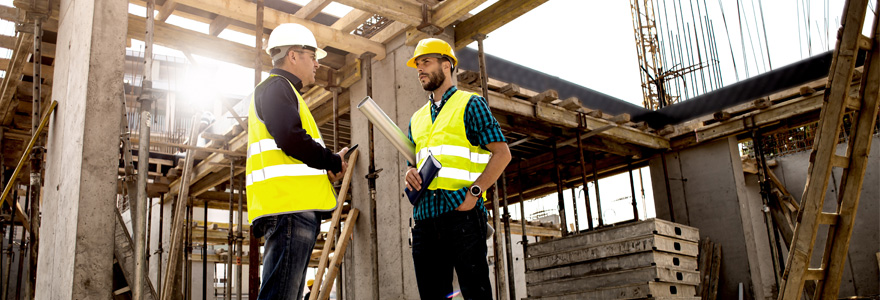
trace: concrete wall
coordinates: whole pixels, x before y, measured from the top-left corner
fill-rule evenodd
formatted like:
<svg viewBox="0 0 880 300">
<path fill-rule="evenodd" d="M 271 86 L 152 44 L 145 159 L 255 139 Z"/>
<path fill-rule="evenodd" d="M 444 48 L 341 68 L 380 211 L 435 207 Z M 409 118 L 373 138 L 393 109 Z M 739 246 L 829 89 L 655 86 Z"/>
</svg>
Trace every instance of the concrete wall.
<svg viewBox="0 0 880 300">
<path fill-rule="evenodd" d="M 735 299 L 737 284 L 741 281 L 747 288 L 747 298 L 771 299 L 776 289 L 776 282 L 760 191 L 757 175 L 743 175 L 737 141 L 732 138 L 699 145 L 690 149 L 665 154 L 666 168 L 664 173 L 662 157 L 653 158 L 650 164 L 658 218 L 671 220 L 699 228 L 702 237 L 721 243 L 723 253 L 719 294 L 724 299 Z M 880 293 L 876 253 L 880 251 L 880 193 L 880 143 L 875 135 L 864 181 L 861 198 L 841 286 L 839 297 L 875 295 Z M 776 158 L 779 165 L 771 169 L 799 202 L 803 192 L 809 163 L 809 150 Z M 837 188 L 841 174 L 839 169 L 834 169 L 834 179 L 829 183 L 824 210 L 831 213 L 836 209 Z M 818 267 L 827 233 L 827 226 L 820 226 L 811 267 Z M 672 215 L 667 195 L 667 182 L 672 199 Z M 839 154 L 845 150 L 846 145 L 838 145 Z"/>
<path fill-rule="evenodd" d="M 853 230 L 840 290 L 839 297 L 876 295 L 880 293 L 880 280 L 876 253 L 880 251 L 880 197 L 880 141 L 880 136 L 875 135 L 873 139 L 869 159 L 869 163 L 865 173 L 855 225 Z M 795 199 L 800 202 L 805 187 L 807 170 L 809 166 L 809 151 L 805 151 L 777 158 L 778 166 L 772 169 Z M 829 183 L 823 210 L 827 212 L 836 212 L 837 189 L 841 179 L 841 169 L 833 168 L 833 178 Z M 819 231 L 816 242 L 811 267 L 818 268 L 827 234 L 827 226 L 822 225 Z M 756 177 L 751 182 L 750 190 L 756 194 L 758 190 Z M 844 143 L 837 148 L 838 154 L 843 154 L 846 147 Z"/>
<path fill-rule="evenodd" d="M 746 299 L 769 299 L 762 282 L 758 244 L 756 234 L 760 235 L 761 231 L 756 230 L 752 224 L 761 220 L 760 207 L 751 201 L 744 187 L 744 178 L 736 140 L 731 138 L 703 144 L 697 147 L 665 154 L 666 166 L 665 173 L 662 156 L 651 159 L 650 165 L 657 217 L 663 219 L 699 228 L 701 237 L 721 244 L 722 250 L 721 272 L 718 295 L 722 299 L 736 299 L 739 282 L 744 284 Z M 671 211 L 665 182 L 668 182 L 671 196 Z"/>
</svg>

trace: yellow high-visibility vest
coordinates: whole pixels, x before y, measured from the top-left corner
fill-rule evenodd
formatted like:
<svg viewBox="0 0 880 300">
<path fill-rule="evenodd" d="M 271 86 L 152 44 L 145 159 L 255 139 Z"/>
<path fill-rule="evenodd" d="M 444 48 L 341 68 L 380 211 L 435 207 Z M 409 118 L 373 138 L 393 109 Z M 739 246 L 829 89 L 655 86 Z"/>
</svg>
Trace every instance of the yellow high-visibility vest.
<svg viewBox="0 0 880 300">
<path fill-rule="evenodd" d="M 437 176 L 431 183 L 428 190 L 458 190 L 472 185 L 485 169 L 490 157 L 491 152 L 484 150 L 479 146 L 474 146 L 467 140 L 464 116 L 467 105 L 473 93 L 464 92 L 459 90 L 452 95 L 434 121 L 431 120 L 431 107 L 432 103 L 428 103 L 417 111 L 411 118 L 411 131 L 416 147 L 416 154 L 417 166 L 420 168 L 430 153 L 443 165 Z"/>
<path fill-rule="evenodd" d="M 264 123 L 256 113 L 254 94 L 251 94 L 248 116 L 248 146 L 246 166 L 246 183 L 248 219 L 250 223 L 260 217 L 294 212 L 311 211 L 330 211 L 336 208 L 335 192 L 325 170 L 311 168 L 302 162 L 287 155 L 280 149 Z M 299 114 L 303 128 L 319 144 L 324 145 L 319 129 L 309 109 L 296 88 L 291 84 L 299 104 Z"/>
</svg>

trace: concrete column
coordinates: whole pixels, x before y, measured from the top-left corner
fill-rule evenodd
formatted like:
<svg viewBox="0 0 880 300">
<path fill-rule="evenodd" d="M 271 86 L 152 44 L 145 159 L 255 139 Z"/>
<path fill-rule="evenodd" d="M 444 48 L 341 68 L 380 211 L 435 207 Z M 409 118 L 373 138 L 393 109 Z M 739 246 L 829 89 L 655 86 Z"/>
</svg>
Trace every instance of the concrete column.
<svg viewBox="0 0 880 300">
<path fill-rule="evenodd" d="M 721 278 L 718 295 L 737 295 L 738 283 L 745 285 L 746 299 L 764 299 L 764 292 L 760 265 L 771 263 L 769 252 L 759 250 L 756 244 L 760 241 L 766 241 L 766 233 L 757 233 L 756 224 L 763 226 L 760 211 L 760 198 L 750 197 L 747 192 L 736 138 L 730 138 L 702 144 L 696 147 L 675 152 L 666 153 L 666 168 L 665 173 L 661 156 L 653 158 L 650 163 L 651 175 L 658 218 L 670 220 L 670 211 L 674 212 L 675 222 L 699 228 L 701 238 L 710 238 L 713 242 L 720 243 L 722 248 Z M 667 197 L 667 185 L 672 200 Z"/>
<path fill-rule="evenodd" d="M 105 0 L 61 0 L 53 98 L 60 101 L 49 127 L 40 243 L 37 282 L 36 299 L 109 299 L 112 295 L 112 271 L 114 240 L 114 208 L 118 159 L 117 149 L 120 117 L 106 117 L 117 116 L 122 112 L 122 82 L 128 5 L 125 1 Z"/>
<path fill-rule="evenodd" d="M 371 253 L 369 213 L 369 191 L 365 177 L 369 163 L 367 118 L 355 108 L 366 94 L 365 79 L 350 87 L 352 111 L 352 143 L 360 144 L 361 154 L 355 172 L 356 180 L 352 181 L 352 205 L 362 211 L 355 228 L 353 240 L 346 254 L 346 290 L 344 294 L 347 299 L 371 299 L 376 292 L 379 299 L 418 299 L 418 293 L 411 253 L 409 227 L 413 208 L 403 193 L 406 161 L 379 131 L 375 130 L 374 134 L 376 169 L 383 169 L 377 181 L 377 229 L 378 253 Z M 406 66 L 406 62 L 412 55 L 415 46 L 404 46 L 405 36 L 401 35 L 387 44 L 387 57 L 381 61 L 374 61 L 372 67 L 373 99 L 403 131 L 407 130 L 411 115 L 427 101 L 427 93 L 421 88 L 414 69 Z M 377 254 L 379 278 L 372 278 L 372 256 Z"/>
</svg>

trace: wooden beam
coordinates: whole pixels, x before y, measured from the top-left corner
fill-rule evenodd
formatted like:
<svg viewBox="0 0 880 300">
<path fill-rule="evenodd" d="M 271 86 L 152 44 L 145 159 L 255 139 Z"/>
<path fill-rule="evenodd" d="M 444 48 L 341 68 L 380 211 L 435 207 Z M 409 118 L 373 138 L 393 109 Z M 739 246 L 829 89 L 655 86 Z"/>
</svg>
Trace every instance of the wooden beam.
<svg viewBox="0 0 880 300">
<path fill-rule="evenodd" d="M 371 37 L 370 39 L 377 42 L 386 43 L 392 39 L 405 32 L 411 26 L 407 24 L 399 22 L 394 22 Z"/>
<path fill-rule="evenodd" d="M 16 105 L 13 105 L 13 95 L 17 90 L 17 81 L 22 71 L 22 67 L 26 61 L 26 59 L 30 54 L 33 43 L 33 35 L 28 33 L 19 33 L 12 57 L 6 68 L 7 72 L 0 86 L 0 109 L 2 125 L 7 125 L 11 122 Z"/>
<path fill-rule="evenodd" d="M 0 35 L 0 47 L 9 49 L 13 49 L 15 45 L 16 36 Z M 42 55 L 45 57 L 50 57 L 55 58 L 56 45 L 51 43 L 43 42 L 42 45 Z"/>
<path fill-rule="evenodd" d="M 374 15 L 368 12 L 357 9 L 354 9 L 331 25 L 331 28 L 344 32 L 349 33 L 351 32 L 361 25 L 368 19 Z"/>
<path fill-rule="evenodd" d="M 430 15 L 430 23 L 442 29 L 450 25 L 463 17 L 483 3 L 486 0 L 444 0 Z M 430 36 L 426 33 L 414 28 L 408 31 L 406 44 L 411 45 L 415 45 L 419 41 Z M 498 1 L 501 2 L 508 2 L 506 1 Z"/>
<path fill-rule="evenodd" d="M 557 228 L 542 226 L 530 225 L 527 221 L 526 228 L 526 236 L 549 237 L 561 237 L 561 231 Z M 510 220 L 510 230 L 512 235 L 522 235 L 522 225 L 520 221 L 516 220 Z M 498 230 L 504 230 L 503 228 Z"/>
<path fill-rule="evenodd" d="M 727 121 L 706 126 L 696 129 L 696 142 L 699 143 L 722 137 L 744 132 L 748 127 L 759 126 L 765 126 L 777 123 L 798 115 L 813 111 L 819 110 L 822 106 L 824 93 L 816 93 L 807 97 L 790 100 L 770 107 L 766 109 L 752 112 L 727 120 Z"/>
<path fill-rule="evenodd" d="M 253 68 L 253 60 L 254 48 L 241 44 L 173 25 L 158 22 L 154 24 L 154 44 L 176 49 L 185 49 L 193 53 L 236 64 L 249 68 Z M 145 31 L 146 19 L 129 13 L 128 35 L 133 38 L 142 39 Z M 263 62 L 266 69 L 271 69 L 271 62 L 268 55 L 262 55 Z"/>
<path fill-rule="evenodd" d="M 533 9 L 548 1 L 546 0 L 510 0 L 506 1 L 499 1 L 464 21 L 455 26 L 455 39 L 454 48 L 458 50 L 473 42 L 473 37 L 478 34 L 488 34 Z"/>
<path fill-rule="evenodd" d="M 42 77 L 46 83 L 51 84 L 54 77 L 54 69 L 52 66 L 42 65 L 41 66 Z M 31 62 L 26 62 L 23 66 L 22 70 L 20 71 L 21 75 L 32 76 L 34 75 L 34 64 Z M 10 60 L 0 58 L 0 70 L 9 71 L 7 68 L 9 65 Z"/>
<path fill-rule="evenodd" d="M 315 35 L 319 45 L 329 46 L 359 55 L 365 52 L 371 52 L 376 54 L 376 60 L 383 60 L 386 54 L 384 45 L 359 36 L 354 35 L 334 29 L 328 26 L 309 21 L 275 9 L 264 8 L 264 26 L 273 29 L 283 23 L 297 23 L 306 27 Z M 212 1 L 192 0 L 177 0 L 178 3 L 243 22 L 255 25 L 256 19 L 256 4 L 243 0 L 216 0 Z M 249 59 L 250 54 L 241 56 Z"/>
<path fill-rule="evenodd" d="M 500 93 L 490 90 L 489 95 L 490 99 L 489 103 L 492 110 L 502 111 L 516 115 L 528 117 L 557 126 L 565 128 L 578 128 L 580 124 L 578 120 L 580 117 L 578 113 L 569 111 L 551 104 L 542 103 L 532 104 L 527 101 L 508 97 Z M 653 149 L 669 149 L 669 140 L 658 135 L 623 126 L 617 126 L 599 134 L 599 136 L 615 139 L 619 141 Z M 610 121 L 586 116 L 586 130 L 593 130 L 614 124 Z M 480 89 L 473 86 L 460 84 L 458 88 L 464 91 L 480 93 Z"/>
<path fill-rule="evenodd" d="M 6 20 L 15 23 L 26 23 L 27 21 L 24 17 L 24 11 L 19 11 L 18 8 L 2 5 L 0 5 L 0 19 Z M 58 20 L 57 18 L 58 14 L 57 10 L 58 2 L 52 4 L 56 6 L 52 12 L 52 18 L 46 19 L 43 21 L 42 26 L 45 31 L 58 32 Z"/>
<path fill-rule="evenodd" d="M 422 23 L 422 12 L 421 5 L 403 0 L 383 0 L 373 1 L 351 0 L 334 0 L 334 1 L 347 6 L 391 19 L 408 25 L 417 26 Z"/>
<path fill-rule="evenodd" d="M 17 85 L 17 94 L 29 97 L 33 97 L 34 93 L 33 84 L 29 82 L 19 82 Z M 41 95 L 43 99 L 48 99 L 51 94 L 52 86 L 44 84 L 42 86 Z M 23 111 L 19 110 L 19 111 L 29 113 L 33 110 Z"/>
<path fill-rule="evenodd" d="M 232 22 L 229 18 L 222 16 L 217 16 L 209 25 L 209 34 L 216 37 L 217 36 Z"/>
<path fill-rule="evenodd" d="M 207 192 L 209 188 L 213 187 L 220 183 L 227 181 L 229 176 L 228 169 L 229 160 L 225 155 L 217 153 L 213 153 L 193 168 L 193 177 L 190 183 L 191 189 L 190 196 L 197 197 Z M 234 151 L 245 151 L 247 144 L 247 132 L 242 132 L 230 140 L 229 145 L 229 150 Z M 181 182 L 183 178 L 179 178 L 170 184 L 170 192 L 166 194 L 164 201 L 172 200 L 175 194 L 179 191 Z M 236 175 L 244 171 L 236 168 Z M 216 172 L 223 172 L 223 174 L 217 175 L 211 175 Z"/>
<path fill-rule="evenodd" d="M 324 8 L 333 1 L 327 0 L 312 0 L 294 14 L 295 17 L 300 18 L 307 20 L 310 20 L 320 13 Z"/>
<path fill-rule="evenodd" d="M 177 7 L 177 0 L 166 0 L 163 6 L 157 9 L 158 13 L 155 18 L 156 21 L 165 22 L 171 15 Z"/>
</svg>

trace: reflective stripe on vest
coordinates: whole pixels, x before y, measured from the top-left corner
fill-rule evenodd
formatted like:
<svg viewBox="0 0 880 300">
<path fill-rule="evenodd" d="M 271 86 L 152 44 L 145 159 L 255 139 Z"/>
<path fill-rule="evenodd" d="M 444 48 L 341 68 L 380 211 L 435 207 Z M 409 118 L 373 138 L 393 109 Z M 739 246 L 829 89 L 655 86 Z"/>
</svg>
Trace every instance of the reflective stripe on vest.
<svg viewBox="0 0 880 300">
<path fill-rule="evenodd" d="M 336 207 L 335 193 L 325 171 L 309 167 L 302 162 L 287 155 L 281 150 L 256 112 L 254 94 L 249 98 L 248 127 L 248 145 L 246 173 L 246 180 L 248 217 L 250 224 L 259 217 L 304 211 L 331 211 Z M 296 95 L 299 106 L 299 114 L 302 125 L 308 135 L 317 143 L 324 146 L 318 127 L 306 104 L 297 90 L 290 84 Z M 269 78 L 277 76 L 273 74 Z"/>
<path fill-rule="evenodd" d="M 464 122 L 464 112 L 473 93 L 458 91 L 444 104 L 444 107 L 432 123 L 431 118 L 431 103 L 428 103 L 415 113 L 411 120 L 411 128 L 416 147 L 417 166 L 421 166 L 430 153 L 442 163 L 442 168 L 429 187 L 430 190 L 442 189 L 449 190 L 457 190 L 472 185 L 484 170 L 492 153 L 477 146 L 471 145 L 466 136 L 466 128 Z"/>
</svg>

